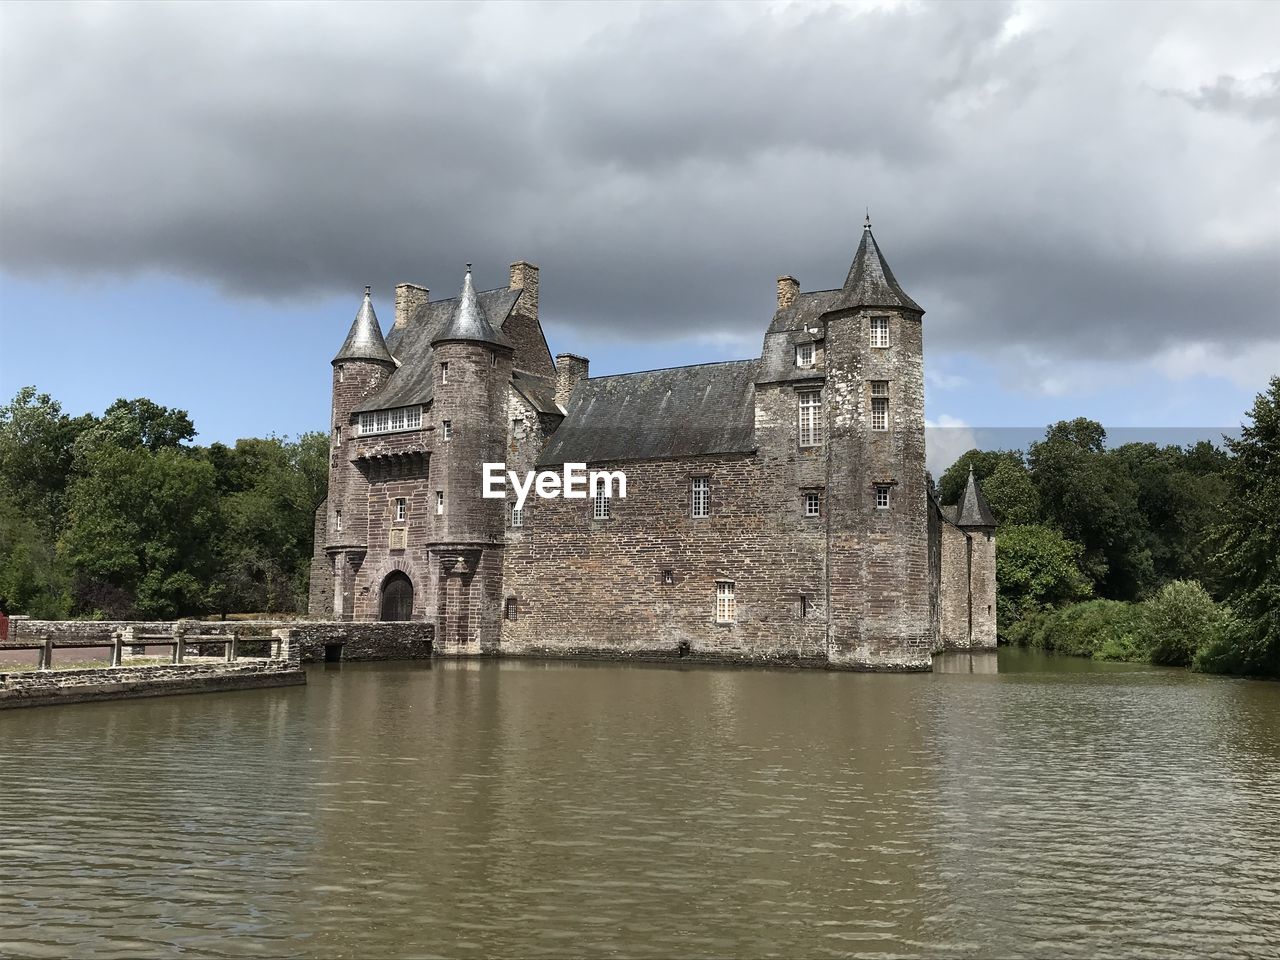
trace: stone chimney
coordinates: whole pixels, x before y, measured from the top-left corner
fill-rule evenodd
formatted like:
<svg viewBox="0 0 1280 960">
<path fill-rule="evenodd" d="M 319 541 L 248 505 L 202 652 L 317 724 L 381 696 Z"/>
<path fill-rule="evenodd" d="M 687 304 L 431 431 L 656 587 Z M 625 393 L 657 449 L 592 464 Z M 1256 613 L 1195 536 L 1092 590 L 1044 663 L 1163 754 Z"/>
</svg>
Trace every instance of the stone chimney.
<svg viewBox="0 0 1280 960">
<path fill-rule="evenodd" d="M 403 330 L 415 312 L 429 302 L 429 289 L 415 284 L 403 283 L 396 286 L 393 330 Z"/>
<path fill-rule="evenodd" d="M 563 408 L 567 409 L 569 400 L 577 383 L 581 380 L 588 378 L 589 359 L 573 354 L 563 353 L 556 356 L 556 381 L 555 400 Z"/>
<path fill-rule="evenodd" d="M 790 307 L 796 299 L 799 293 L 799 284 L 795 277 L 784 275 L 777 278 L 777 308 L 780 312 Z"/>
<path fill-rule="evenodd" d="M 520 260 L 511 264 L 509 289 L 524 289 L 518 304 L 518 309 L 537 318 L 538 312 L 539 269 L 536 265 L 524 260 Z"/>
</svg>

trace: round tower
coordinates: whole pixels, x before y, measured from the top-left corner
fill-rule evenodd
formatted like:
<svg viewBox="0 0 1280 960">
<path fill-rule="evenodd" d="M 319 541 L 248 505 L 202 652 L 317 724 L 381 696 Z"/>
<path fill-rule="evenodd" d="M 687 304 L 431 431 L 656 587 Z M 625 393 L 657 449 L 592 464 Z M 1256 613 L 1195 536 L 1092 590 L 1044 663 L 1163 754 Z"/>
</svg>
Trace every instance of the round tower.
<svg viewBox="0 0 1280 960">
<path fill-rule="evenodd" d="M 504 461 L 508 391 L 511 379 L 513 346 L 505 335 L 491 324 L 476 293 L 468 263 L 461 292 L 450 320 L 433 340 L 433 400 L 431 410 L 437 441 L 431 470 L 432 550 L 438 561 L 437 630 L 443 648 L 451 652 L 477 652 L 497 644 L 500 628 L 501 580 L 505 501 L 482 497 L 483 463 Z"/>
<path fill-rule="evenodd" d="M 332 361 L 332 401 L 331 406 L 329 492 L 327 503 L 325 548 L 334 565 L 333 614 L 348 620 L 352 612 L 351 591 L 353 579 L 367 546 L 368 482 L 351 461 L 350 448 L 357 434 L 357 424 L 353 422 L 353 412 L 357 405 L 380 390 L 397 366 L 386 344 L 372 304 L 371 287 L 365 286 L 363 300 L 344 343 Z"/>
</svg>

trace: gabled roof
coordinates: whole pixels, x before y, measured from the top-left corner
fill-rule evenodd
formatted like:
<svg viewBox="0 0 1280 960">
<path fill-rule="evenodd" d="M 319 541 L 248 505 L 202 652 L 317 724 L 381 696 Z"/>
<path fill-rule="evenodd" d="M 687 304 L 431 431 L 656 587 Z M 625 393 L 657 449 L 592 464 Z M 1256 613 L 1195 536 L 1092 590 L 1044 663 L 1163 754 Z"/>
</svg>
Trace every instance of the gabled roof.
<svg viewBox="0 0 1280 960">
<path fill-rule="evenodd" d="M 754 388 L 756 360 L 740 360 L 586 379 L 578 383 L 568 403 L 568 412 L 537 462 L 547 466 L 571 462 L 593 463 L 754 452 Z"/>
<path fill-rule="evenodd" d="M 963 527 L 974 526 L 988 526 L 993 527 L 997 525 L 993 514 L 983 495 L 970 465 L 968 480 L 956 508 L 956 524 Z"/>
<path fill-rule="evenodd" d="M 467 264 L 462 288 L 449 321 L 432 340 L 433 344 L 445 341 L 461 341 L 478 342 L 510 348 L 512 344 L 504 334 L 494 328 L 478 298 L 472 283 L 471 265 Z"/>
<path fill-rule="evenodd" d="M 923 313 L 923 309 L 902 289 L 881 253 L 872 233 L 869 215 L 864 224 L 864 231 L 839 299 L 839 308 L 872 307 L 902 308 Z"/>
<path fill-rule="evenodd" d="M 371 288 L 366 285 L 363 300 L 345 341 L 332 362 L 356 360 L 368 360 L 393 364 L 394 360 L 383 337 L 371 300 Z"/>
<path fill-rule="evenodd" d="M 379 392 L 367 398 L 355 407 L 355 412 L 429 403 L 433 395 L 432 366 L 434 353 L 432 342 L 451 320 L 456 310 L 457 298 L 449 298 L 418 305 L 401 326 L 393 327 L 386 340 L 387 346 L 400 363 Z M 504 323 L 522 293 L 520 289 L 501 288 L 478 292 L 476 297 L 487 318 Z"/>
</svg>

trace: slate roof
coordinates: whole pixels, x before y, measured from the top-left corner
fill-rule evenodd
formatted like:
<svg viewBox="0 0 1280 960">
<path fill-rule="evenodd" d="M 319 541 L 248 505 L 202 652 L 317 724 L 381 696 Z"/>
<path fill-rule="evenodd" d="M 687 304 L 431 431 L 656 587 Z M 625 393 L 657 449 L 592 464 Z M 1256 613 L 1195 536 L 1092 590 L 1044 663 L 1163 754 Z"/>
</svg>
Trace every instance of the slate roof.
<svg viewBox="0 0 1280 960">
<path fill-rule="evenodd" d="M 383 337 L 371 300 L 371 288 L 366 285 L 363 300 L 345 341 L 332 362 L 362 359 L 388 363 L 395 363 Z"/>
<path fill-rule="evenodd" d="M 355 407 L 355 412 L 429 403 L 433 395 L 432 372 L 433 342 L 452 319 L 457 307 L 457 297 L 420 304 L 401 327 L 394 327 L 386 339 L 387 346 L 401 364 L 380 390 Z M 502 287 L 476 293 L 478 303 L 490 323 L 503 324 L 523 291 Z"/>
<path fill-rule="evenodd" d="M 531 374 L 524 371 L 514 370 L 512 376 L 512 385 L 534 408 L 539 414 L 554 414 L 563 415 L 565 411 L 561 409 L 555 399 L 556 384 L 552 379 Z"/>
<path fill-rule="evenodd" d="M 578 383 L 570 399 L 567 415 L 540 456 L 538 466 L 553 466 L 568 462 L 592 463 L 752 452 L 756 449 L 754 433 L 754 388 L 757 360 L 739 360 L 586 379 Z"/>
<path fill-rule="evenodd" d="M 512 344 L 499 330 L 495 330 L 477 296 L 473 286 L 470 264 L 468 264 L 461 291 L 449 321 L 433 339 L 433 344 L 445 341 L 461 341 L 478 342 L 510 348 Z M 505 319 L 505 314 L 499 322 Z"/>
<path fill-rule="evenodd" d="M 963 527 L 972 526 L 996 526 L 996 521 L 975 477 L 971 466 L 967 482 L 956 508 L 956 524 Z"/>
<path fill-rule="evenodd" d="M 767 333 L 775 333 L 787 331 L 799 331 L 813 327 L 822 328 L 821 317 L 827 312 L 832 309 L 842 291 L 837 289 L 799 293 L 788 309 L 777 311 Z"/>
<path fill-rule="evenodd" d="M 899 307 L 923 313 L 923 309 L 912 298 L 907 295 L 893 275 L 874 238 L 869 217 L 864 226 L 863 235 L 838 301 L 839 308 L 865 307 Z"/>
</svg>

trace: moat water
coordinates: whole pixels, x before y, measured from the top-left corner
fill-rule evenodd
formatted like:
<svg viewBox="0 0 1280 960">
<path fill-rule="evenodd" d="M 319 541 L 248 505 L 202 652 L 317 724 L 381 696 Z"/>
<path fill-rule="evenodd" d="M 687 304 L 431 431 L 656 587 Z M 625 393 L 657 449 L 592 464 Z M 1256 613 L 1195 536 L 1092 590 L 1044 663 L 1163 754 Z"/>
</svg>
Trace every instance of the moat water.
<svg viewBox="0 0 1280 960">
<path fill-rule="evenodd" d="M 1280 954 L 1280 685 L 1198 676 L 1180 671 L 1003 653 L 946 658 L 935 675 L 873 676 L 842 673 L 521 662 L 315 666 L 302 688 L 11 711 L 0 714 L 0 956 L 625 957 L 721 956 L 1274 957 Z"/>
</svg>

